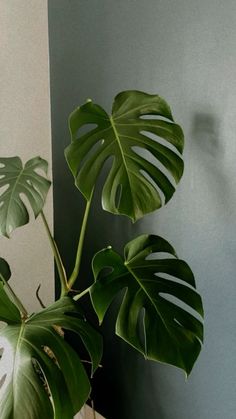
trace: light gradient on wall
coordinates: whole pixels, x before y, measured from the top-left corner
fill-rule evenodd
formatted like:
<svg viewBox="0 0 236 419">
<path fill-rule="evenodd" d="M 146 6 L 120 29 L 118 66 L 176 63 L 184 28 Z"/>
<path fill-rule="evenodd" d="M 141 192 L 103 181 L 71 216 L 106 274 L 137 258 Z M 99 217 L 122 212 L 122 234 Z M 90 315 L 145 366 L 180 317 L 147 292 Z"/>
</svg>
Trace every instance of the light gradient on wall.
<svg viewBox="0 0 236 419">
<path fill-rule="evenodd" d="M 156 215 L 147 217 L 143 222 L 138 223 L 132 233 L 129 225 L 101 214 L 99 201 L 94 208 L 92 226 L 88 231 L 90 246 L 86 257 L 90 256 L 91 247 L 96 250 L 100 239 L 102 247 L 107 244 L 121 245 L 130 236 L 145 231 L 163 235 L 173 244 L 180 256 L 187 260 L 195 273 L 198 288 L 203 296 L 205 308 L 205 346 L 187 383 L 181 372 L 167 366 L 146 363 L 110 334 L 108 321 L 106 327 L 106 340 L 111 350 L 106 349 L 104 364 L 104 381 L 99 383 L 96 389 L 103 412 L 111 419 L 218 419 L 234 419 L 236 410 L 236 335 L 235 331 L 236 307 L 235 257 L 236 253 L 236 117 L 236 85 L 235 81 L 236 51 L 235 1 L 201 0 L 195 2 L 187 0 L 120 0 L 96 0 L 59 2 L 55 0 L 49 0 L 49 21 L 54 154 L 54 168 L 60 179 L 55 188 L 55 204 L 56 234 L 61 238 L 67 234 L 60 213 L 60 202 L 70 202 L 71 219 L 79 223 L 81 206 L 78 195 L 66 187 L 67 173 L 63 164 L 62 151 L 69 140 L 66 119 L 73 108 L 90 97 L 108 108 L 114 95 L 119 91 L 132 88 L 162 95 L 170 103 L 177 121 L 184 127 L 186 141 L 184 177 L 172 201 Z M 69 261 L 72 250 L 73 221 L 65 221 L 71 236 L 66 239 L 65 252 Z M 104 222 L 109 224 L 105 229 Z"/>
<path fill-rule="evenodd" d="M 27 0 L 0 0 L 0 37 L 1 41 L 0 56 L 0 129 L 1 134 L 0 147 L 0 153 L 2 157 L 20 156 L 24 162 L 33 157 L 39 155 L 48 160 L 51 170 L 51 138 L 49 84 L 48 31 L 47 16 L 47 1 Z M 0 241 L 0 256 L 5 258 L 11 266 L 13 286 L 30 312 L 40 309 L 35 293 L 37 288 L 41 283 L 41 298 L 45 305 L 54 300 L 54 277 L 53 260 L 45 231 L 42 223 L 38 218 L 35 223 L 32 217 L 31 223 L 15 231 L 10 240 L 2 237 Z M 47 201 L 46 211 L 50 224 L 52 224 L 52 195 L 50 194 Z"/>
</svg>

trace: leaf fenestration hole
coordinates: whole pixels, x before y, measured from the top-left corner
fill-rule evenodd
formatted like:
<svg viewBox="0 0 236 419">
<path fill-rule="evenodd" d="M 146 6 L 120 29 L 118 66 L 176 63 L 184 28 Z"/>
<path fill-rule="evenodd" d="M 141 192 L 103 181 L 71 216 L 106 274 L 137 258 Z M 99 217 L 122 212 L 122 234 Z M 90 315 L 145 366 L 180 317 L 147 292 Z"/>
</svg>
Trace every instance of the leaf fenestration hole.
<svg viewBox="0 0 236 419">
<path fill-rule="evenodd" d="M 4 374 L 0 379 L 0 390 L 4 384 L 5 380 L 6 380 L 7 374 Z"/>
<path fill-rule="evenodd" d="M 185 286 L 193 290 L 194 289 L 195 291 L 195 288 L 189 283 L 181 279 L 171 275 L 164 272 L 157 272 L 159 273 L 155 273 L 154 275 L 165 281 L 166 280 L 173 281 L 177 283 Z"/>
<path fill-rule="evenodd" d="M 113 273 L 114 269 L 114 268 L 110 266 L 106 266 L 104 267 L 103 267 L 99 273 L 99 277 L 105 277 Z"/>
<path fill-rule="evenodd" d="M 145 325 L 145 309 L 146 308 L 142 307 L 139 313 L 138 320 L 138 330 L 140 341 L 144 348 L 145 354 L 146 352 L 146 342 Z"/>
<path fill-rule="evenodd" d="M 81 137 L 89 132 L 91 132 L 98 127 L 98 125 L 93 123 L 88 123 L 83 125 L 77 130 L 76 135 L 78 136 L 76 137 Z"/>
<path fill-rule="evenodd" d="M 172 184 L 175 184 L 176 183 L 174 179 L 169 171 L 159 159 L 152 154 L 152 152 L 146 149 L 139 146 L 133 146 L 132 149 L 135 153 L 159 169 L 168 179 Z"/>
<path fill-rule="evenodd" d="M 170 122 L 170 119 L 161 115 L 147 114 L 139 116 L 139 119 L 144 120 L 162 120 L 168 122 Z"/>
<path fill-rule="evenodd" d="M 171 294 L 170 294 L 162 292 L 158 294 L 160 295 L 159 296 L 163 298 L 164 300 L 169 301 L 178 307 L 182 308 L 185 311 L 189 314 L 190 314 L 198 320 L 202 321 L 202 319 L 200 315 L 190 306 L 184 302 L 180 299 Z"/>
<path fill-rule="evenodd" d="M 139 133 L 149 138 L 165 147 L 181 157 L 181 153 L 176 149 L 174 145 L 164 138 L 158 135 L 151 132 L 152 131 L 140 130 Z"/>
<path fill-rule="evenodd" d="M 100 147 L 101 148 L 105 140 L 101 139 L 95 143 L 84 156 L 80 162 L 79 163 L 78 168 L 77 166 L 77 171 L 76 176 L 78 176 L 80 171 L 83 167 L 86 162 L 94 158 L 94 154 L 95 156 Z"/>
<path fill-rule="evenodd" d="M 24 192 L 20 192 L 19 195 L 21 201 L 25 208 L 25 210 L 28 215 L 28 217 L 29 217 L 27 222 L 30 220 L 33 215 L 33 209 L 32 209 L 30 204 L 29 206 L 29 201 L 26 194 Z"/>
<path fill-rule="evenodd" d="M 3 195 L 3 193 L 7 191 L 7 190 L 10 186 L 10 185 L 8 182 L 7 184 L 0 186 L 0 194 Z"/>
<path fill-rule="evenodd" d="M 133 145 L 131 148 L 136 154 L 154 165 L 157 166 L 158 163 L 159 165 L 159 161 L 154 156 L 151 151 L 150 152 L 147 148 L 136 145 Z"/>
<path fill-rule="evenodd" d="M 156 260 L 169 259 L 173 259 L 173 255 L 172 255 L 169 253 L 163 252 L 159 251 L 161 252 L 156 252 L 150 253 L 147 257 L 146 255 L 145 260 Z"/>
<path fill-rule="evenodd" d="M 33 193 L 34 192 L 36 192 L 43 200 L 43 194 L 38 186 L 39 185 L 34 184 L 31 179 L 26 179 L 26 182 L 30 187 Z"/>
<path fill-rule="evenodd" d="M 144 170 L 140 170 L 140 172 L 146 180 L 148 180 L 149 183 L 155 188 L 159 195 L 161 200 L 162 204 L 163 205 L 165 201 L 165 197 L 164 194 L 161 189 L 157 185 L 151 176 Z"/>
<path fill-rule="evenodd" d="M 46 172 L 46 171 L 45 167 L 35 167 L 34 170 L 35 173 L 40 176 L 44 176 Z"/>
<path fill-rule="evenodd" d="M 123 185 L 119 184 L 116 190 L 115 201 L 115 205 L 117 209 L 119 208 L 122 194 L 122 186 Z"/>
</svg>

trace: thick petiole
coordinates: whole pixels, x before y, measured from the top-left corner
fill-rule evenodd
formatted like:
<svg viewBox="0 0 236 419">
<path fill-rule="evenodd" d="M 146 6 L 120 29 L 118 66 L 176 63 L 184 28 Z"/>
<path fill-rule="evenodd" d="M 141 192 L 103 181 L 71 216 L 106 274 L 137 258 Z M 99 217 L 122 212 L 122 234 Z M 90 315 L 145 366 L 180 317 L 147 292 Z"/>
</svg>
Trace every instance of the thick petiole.
<svg viewBox="0 0 236 419">
<path fill-rule="evenodd" d="M 80 236 L 78 245 L 76 257 L 75 264 L 73 271 L 68 281 L 68 285 L 70 290 L 76 280 L 79 273 L 82 255 L 84 241 L 87 223 L 92 200 L 93 192 L 89 200 L 87 201 L 85 210 L 84 215 L 83 221 L 82 223 Z"/>
<path fill-rule="evenodd" d="M 43 211 L 41 211 L 40 214 L 42 219 L 49 239 L 54 256 L 59 276 L 60 280 L 61 288 L 61 297 L 66 294 L 69 290 L 67 280 L 66 274 L 62 260 L 56 243 L 52 235 Z"/>
</svg>

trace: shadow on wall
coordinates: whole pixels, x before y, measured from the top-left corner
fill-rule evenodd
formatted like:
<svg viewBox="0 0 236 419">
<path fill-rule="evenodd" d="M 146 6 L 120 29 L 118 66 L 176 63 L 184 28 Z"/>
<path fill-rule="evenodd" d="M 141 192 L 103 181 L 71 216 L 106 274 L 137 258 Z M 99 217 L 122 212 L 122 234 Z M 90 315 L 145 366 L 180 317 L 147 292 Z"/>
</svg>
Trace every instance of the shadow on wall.
<svg viewBox="0 0 236 419">
<path fill-rule="evenodd" d="M 191 132 L 194 143 L 194 155 L 196 152 L 198 163 L 198 170 L 202 171 L 198 174 L 202 182 L 202 186 L 206 188 L 209 194 L 209 198 L 212 202 L 216 210 L 224 211 L 225 212 L 227 204 L 228 211 L 230 210 L 231 192 L 225 165 L 225 149 L 222 139 L 221 141 L 220 125 L 220 121 L 218 117 L 209 113 L 195 113 L 193 119 Z"/>
<path fill-rule="evenodd" d="M 219 136 L 220 130 L 220 123 L 219 119 L 215 116 L 211 114 L 203 113 L 196 113 L 193 118 L 192 134 L 198 145 L 202 150 L 209 154 L 213 157 L 217 158 L 218 155 L 220 159 L 221 157 L 220 155 L 224 153 L 223 146 L 220 142 Z"/>
</svg>

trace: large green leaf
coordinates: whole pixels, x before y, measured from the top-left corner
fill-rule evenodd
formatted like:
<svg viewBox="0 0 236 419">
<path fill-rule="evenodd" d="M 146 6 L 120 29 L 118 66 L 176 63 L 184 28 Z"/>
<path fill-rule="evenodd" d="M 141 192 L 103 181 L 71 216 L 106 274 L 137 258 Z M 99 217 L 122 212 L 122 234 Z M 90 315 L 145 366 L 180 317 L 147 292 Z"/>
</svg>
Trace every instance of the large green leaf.
<svg viewBox="0 0 236 419">
<path fill-rule="evenodd" d="M 203 334 L 202 322 L 196 317 L 204 315 L 200 296 L 195 290 L 195 281 L 191 270 L 185 262 L 178 259 L 174 250 L 170 244 L 162 238 L 154 235 L 142 235 L 127 244 L 125 248 L 125 261 L 110 248 L 105 249 L 95 255 L 93 262 L 93 268 L 95 280 L 90 292 L 93 305 L 101 323 L 112 301 L 119 291 L 126 289 L 119 312 L 116 325 L 116 333 L 127 342 L 143 354 L 148 359 L 168 363 L 181 368 L 189 374 L 200 351 Z"/>
<path fill-rule="evenodd" d="M 0 405 L 1 419 L 73 419 L 74 415 L 78 412 L 90 394 L 90 383 L 81 361 L 77 353 L 66 341 L 62 335 L 61 330 L 69 330 L 79 335 L 85 346 L 90 356 L 95 371 L 101 358 L 102 344 L 100 335 L 85 321 L 78 308 L 71 298 L 65 297 L 39 313 L 33 315 L 25 321 L 20 322 L 16 316 L 15 323 L 7 324 L 0 332 L 0 347 L 4 349 L 0 364 L 0 380 L 3 384 L 0 389 Z M 0 292 L 0 307 L 7 298 Z M 0 320 L 7 321 L 6 316 L 3 316 L 0 308 Z M 11 312 L 8 320 L 12 320 Z"/>
<path fill-rule="evenodd" d="M 27 200 L 34 213 L 35 217 L 37 217 L 43 207 L 50 185 L 50 181 L 36 171 L 38 170 L 43 171 L 46 175 L 48 166 L 47 162 L 39 157 L 36 157 L 30 160 L 23 166 L 21 159 L 18 157 L 12 157 L 8 158 L 0 158 L 0 188 L 4 188 L 3 192 L 0 197 L 0 234 L 8 237 L 12 231 L 18 227 L 28 223 L 29 219 L 29 214 L 26 206 L 22 199 L 23 195 Z"/>
<path fill-rule="evenodd" d="M 137 91 L 126 91 L 117 95 L 114 101 L 111 117 L 99 106 L 90 101 L 75 110 L 71 115 L 69 121 L 72 142 L 65 151 L 67 162 L 75 178 L 75 183 L 88 201 L 106 160 L 111 159 L 111 167 L 103 188 L 102 197 L 102 204 L 104 209 L 115 214 L 123 214 L 135 221 L 150 212 L 160 207 L 171 198 L 175 190 L 175 183 L 179 182 L 183 172 L 183 162 L 180 156 L 183 150 L 183 132 L 179 125 L 175 124 L 169 107 L 161 97 Z M 144 148 L 152 155 L 153 163 L 147 158 L 141 155 Z M 82 133 L 86 126 L 90 128 L 89 124 L 95 124 L 95 128 L 91 129 L 86 133 Z M 156 116 L 151 119 L 143 119 L 147 115 Z"/>
</svg>

